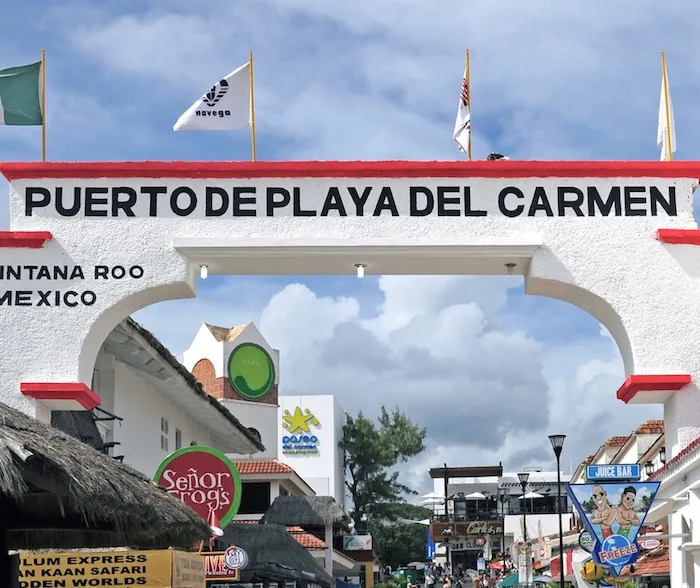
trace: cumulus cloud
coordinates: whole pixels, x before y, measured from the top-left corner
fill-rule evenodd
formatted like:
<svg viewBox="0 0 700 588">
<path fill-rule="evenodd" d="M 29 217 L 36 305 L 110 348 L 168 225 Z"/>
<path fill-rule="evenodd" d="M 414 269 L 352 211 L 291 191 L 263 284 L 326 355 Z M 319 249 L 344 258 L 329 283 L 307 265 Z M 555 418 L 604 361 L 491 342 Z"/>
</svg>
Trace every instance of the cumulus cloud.
<svg viewBox="0 0 700 588">
<path fill-rule="evenodd" d="M 503 464 L 513 470 L 528 465 L 552 466 L 553 457 L 546 435 L 563 431 L 568 437 L 564 458 L 565 470 L 571 461 L 574 467 L 611 435 L 628 433 L 645 418 L 659 417 L 659 407 L 627 407 L 615 399 L 615 391 L 624 377 L 619 353 L 610 339 L 596 334 L 597 322 L 580 310 L 578 320 L 590 323 L 593 337 L 573 327 L 567 342 L 551 342 L 546 329 L 560 329 L 557 319 L 541 324 L 538 338 L 508 322 L 512 299 L 523 297 L 520 278 L 382 276 L 375 280 L 337 279 L 331 288 L 297 283 L 282 286 L 268 298 L 259 300 L 257 308 L 249 305 L 245 320 L 254 320 L 270 344 L 281 351 L 281 394 L 335 394 L 345 411 L 376 415 L 381 405 L 398 406 L 428 431 L 428 451 L 401 469 L 420 491 L 429 487 L 428 469 L 446 463 L 453 465 Z M 162 331 L 158 305 L 137 315 L 178 351 L 188 346 L 200 315 L 219 324 L 230 315 L 235 293 L 245 290 L 245 278 L 215 279 L 216 285 L 200 292 L 196 300 L 179 303 L 178 315 L 190 317 L 186 327 Z"/>
</svg>

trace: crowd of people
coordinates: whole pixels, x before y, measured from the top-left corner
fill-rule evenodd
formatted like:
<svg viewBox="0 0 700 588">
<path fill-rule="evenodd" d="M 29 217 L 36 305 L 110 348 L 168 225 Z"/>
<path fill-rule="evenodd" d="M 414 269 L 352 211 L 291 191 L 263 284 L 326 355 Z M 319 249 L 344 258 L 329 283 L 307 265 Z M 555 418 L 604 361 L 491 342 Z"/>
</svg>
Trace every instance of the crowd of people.
<svg viewBox="0 0 700 588">
<path fill-rule="evenodd" d="M 493 570 L 483 572 L 479 572 L 472 570 L 466 570 L 460 562 L 453 571 L 449 564 L 444 565 L 432 563 L 425 574 L 425 588 L 497 588 L 501 578 L 499 573 Z"/>
</svg>

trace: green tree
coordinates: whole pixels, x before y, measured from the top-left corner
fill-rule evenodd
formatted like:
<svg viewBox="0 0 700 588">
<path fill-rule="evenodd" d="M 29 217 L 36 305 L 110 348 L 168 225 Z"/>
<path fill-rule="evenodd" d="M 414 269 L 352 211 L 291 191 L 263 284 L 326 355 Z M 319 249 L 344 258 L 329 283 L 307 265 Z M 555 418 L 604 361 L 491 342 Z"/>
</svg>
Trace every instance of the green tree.
<svg viewBox="0 0 700 588">
<path fill-rule="evenodd" d="M 431 513 L 428 509 L 421 509 L 420 513 L 412 511 L 416 517 L 408 516 L 409 511 L 399 515 L 399 521 L 393 522 L 386 520 L 372 529 L 376 536 L 382 563 L 395 569 L 415 561 L 425 561 L 425 551 L 428 527 L 420 524 L 399 522 L 401 518 L 411 520 L 418 520 L 429 518 Z M 395 507 L 411 507 L 415 509 L 421 508 L 399 502 Z M 402 512 L 400 508 L 395 509 L 396 514 Z"/>
<path fill-rule="evenodd" d="M 387 503 L 402 503 L 406 494 L 417 494 L 414 490 L 399 481 L 399 473 L 390 469 L 421 453 L 425 448 L 424 444 L 426 429 L 416 425 L 403 413 L 397 407 L 389 413 L 383 405 L 376 423 L 359 412 L 355 418 L 346 414 L 346 422 L 343 427 L 343 435 L 340 445 L 344 452 L 344 461 L 347 475 L 346 484 L 352 498 L 353 508 L 351 515 L 358 530 L 362 525 L 363 518 L 378 522 L 384 519 L 392 520 L 386 506 Z"/>
</svg>

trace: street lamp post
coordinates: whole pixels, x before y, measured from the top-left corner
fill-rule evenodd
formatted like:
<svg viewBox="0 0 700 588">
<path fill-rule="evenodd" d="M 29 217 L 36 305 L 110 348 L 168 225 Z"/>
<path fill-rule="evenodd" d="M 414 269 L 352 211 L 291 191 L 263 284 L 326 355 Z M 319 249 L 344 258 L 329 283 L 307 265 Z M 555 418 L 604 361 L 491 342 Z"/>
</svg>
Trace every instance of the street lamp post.
<svg viewBox="0 0 700 588">
<path fill-rule="evenodd" d="M 562 503 L 561 480 L 561 474 L 560 459 L 563 447 L 564 441 L 567 436 L 560 434 L 558 435 L 550 435 L 549 438 L 556 457 L 557 467 L 557 508 L 559 523 L 559 547 L 560 561 L 560 576 L 559 580 L 560 588 L 565 588 L 565 557 L 563 540 Z"/>
<path fill-rule="evenodd" d="M 502 489 L 499 493 L 499 499 L 501 503 L 502 507 L 502 536 L 501 540 L 503 573 L 505 576 L 506 568 L 506 556 L 505 533 L 505 526 L 506 506 L 508 502 L 509 497 L 505 489 Z"/>
<path fill-rule="evenodd" d="M 523 517 L 523 538 L 525 551 L 527 579 L 522 585 L 529 586 L 529 581 L 531 562 L 531 555 L 528 543 L 526 520 L 526 510 L 527 502 L 525 498 L 527 484 L 529 479 L 529 472 L 518 473 L 518 478 L 520 483 L 523 495 L 522 501 L 523 505 L 522 507 Z M 519 569 L 520 567 L 520 560 L 519 562 Z M 519 577 L 520 575 L 520 569 L 519 571 Z"/>
</svg>

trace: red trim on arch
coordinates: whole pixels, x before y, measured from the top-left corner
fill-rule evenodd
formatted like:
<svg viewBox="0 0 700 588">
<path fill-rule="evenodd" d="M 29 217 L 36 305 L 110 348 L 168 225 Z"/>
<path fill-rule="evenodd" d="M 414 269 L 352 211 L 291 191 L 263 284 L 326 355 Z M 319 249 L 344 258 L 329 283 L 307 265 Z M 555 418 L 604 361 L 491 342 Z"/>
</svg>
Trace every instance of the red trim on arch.
<svg viewBox="0 0 700 588">
<path fill-rule="evenodd" d="M 700 230 L 696 229 L 657 229 L 657 238 L 665 243 L 674 244 L 681 244 L 700 245 Z"/>
<path fill-rule="evenodd" d="M 82 383 L 34 383 L 22 382 L 20 385 L 20 390 L 22 394 L 39 400 L 71 400 L 77 402 L 86 410 L 91 410 L 101 404 L 101 398 L 87 386 Z"/>
<path fill-rule="evenodd" d="M 47 231 L 0 231 L 0 248 L 30 248 L 35 249 L 42 248 L 47 241 L 53 238 L 52 232 Z"/>
<path fill-rule="evenodd" d="M 617 391 L 617 399 L 622 401 L 628 404 L 638 393 L 645 392 L 670 391 L 677 391 L 691 383 L 692 377 L 688 374 L 677 374 L 673 375 L 630 375 L 623 384 Z"/>
<path fill-rule="evenodd" d="M 500 160 L 494 161 L 350 161 L 246 162 L 159 162 L 155 161 L 133 162 L 12 162 L 0 163 L 0 172 L 9 180 L 45 178 L 246 178 L 285 177 L 407 178 L 414 177 L 504 178 L 541 178 L 550 177 L 573 178 L 700 178 L 700 161 L 653 162 L 649 161 L 545 161 Z"/>
</svg>

